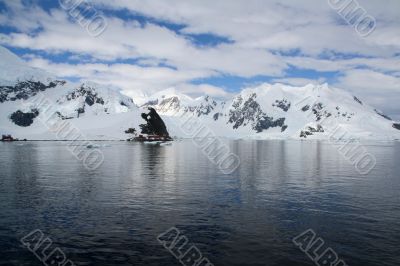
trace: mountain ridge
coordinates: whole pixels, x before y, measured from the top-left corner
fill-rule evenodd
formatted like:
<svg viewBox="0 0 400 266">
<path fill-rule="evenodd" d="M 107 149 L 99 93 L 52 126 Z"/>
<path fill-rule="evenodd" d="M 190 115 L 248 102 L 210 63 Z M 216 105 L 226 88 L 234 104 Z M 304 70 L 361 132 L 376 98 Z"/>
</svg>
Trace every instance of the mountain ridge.
<svg viewBox="0 0 400 266">
<path fill-rule="evenodd" d="M 280 84 L 264 84 L 245 88 L 230 99 L 225 100 L 215 99 L 207 95 L 195 98 L 186 95 L 173 88 L 167 89 L 148 96 L 143 92 L 136 93 L 141 99 L 128 98 L 118 89 L 90 82 L 76 83 L 60 79 L 42 70 L 30 67 L 5 48 L 0 47 L 0 56 L 4 56 L 0 68 L 0 133 L 13 135 L 20 138 L 35 139 L 55 139 L 40 123 L 41 109 L 29 103 L 41 94 L 50 99 L 60 119 L 69 121 L 74 124 L 91 139 L 126 139 L 125 130 L 129 128 L 138 128 L 142 122 L 140 114 L 148 108 L 153 108 L 161 115 L 167 126 L 172 137 L 186 137 L 180 127 L 182 120 L 191 117 L 214 131 L 217 136 L 240 139 L 332 139 L 332 133 L 338 126 L 344 129 L 349 135 L 342 138 L 389 140 L 400 139 L 400 131 L 394 122 L 387 116 L 346 91 L 331 87 L 327 84 L 315 85 L 310 84 L 302 87 L 296 87 Z M 15 72 L 9 75 L 10 70 Z"/>
</svg>

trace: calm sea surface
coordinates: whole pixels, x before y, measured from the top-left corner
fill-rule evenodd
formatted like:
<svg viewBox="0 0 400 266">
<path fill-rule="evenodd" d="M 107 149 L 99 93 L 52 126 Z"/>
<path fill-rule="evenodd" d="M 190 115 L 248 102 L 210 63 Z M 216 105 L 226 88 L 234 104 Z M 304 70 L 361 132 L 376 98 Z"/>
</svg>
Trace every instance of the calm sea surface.
<svg viewBox="0 0 400 266">
<path fill-rule="evenodd" d="M 20 239 L 38 228 L 77 265 L 181 265 L 179 261 L 157 241 L 157 236 L 172 227 L 176 227 L 184 235 L 215 265 L 275 265 L 290 266 L 315 265 L 311 259 L 292 243 L 292 239 L 310 228 L 350 266 L 370 266 L 400 265 L 400 143 L 365 143 L 367 150 L 377 158 L 377 165 L 368 175 L 362 176 L 337 150 L 337 146 L 324 142 L 268 141 L 233 141 L 229 143 L 232 151 L 240 156 L 241 162 L 239 169 L 231 175 L 224 175 L 188 140 L 165 146 L 120 142 L 98 142 L 106 160 L 96 171 L 89 171 L 66 149 L 67 143 L 55 142 L 0 143 L 0 265 L 43 265 L 37 257 L 21 244 Z"/>
</svg>

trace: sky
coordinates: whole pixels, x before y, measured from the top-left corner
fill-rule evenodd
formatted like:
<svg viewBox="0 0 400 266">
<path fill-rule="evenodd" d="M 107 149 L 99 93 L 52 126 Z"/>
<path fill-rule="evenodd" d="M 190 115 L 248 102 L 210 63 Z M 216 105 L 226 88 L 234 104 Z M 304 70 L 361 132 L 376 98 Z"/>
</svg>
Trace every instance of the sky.
<svg viewBox="0 0 400 266">
<path fill-rule="evenodd" d="M 0 0 L 0 44 L 20 56 L 31 66 L 42 68 L 59 76 L 74 81 L 88 80 L 121 88 L 125 94 L 135 97 L 142 91 L 149 94 L 171 87 L 192 96 L 206 94 L 219 98 L 227 98 L 244 88 L 266 82 L 287 84 L 298 86 L 324 83 L 350 91 L 359 98 L 400 121 L 400 0 L 394 0 L 353 0 L 190 0 Z M 367 30 L 372 32 L 366 36 L 356 31 L 357 21 L 344 17 L 338 10 L 339 4 L 348 5 L 348 12 L 356 4 L 364 13 L 360 20 L 367 16 L 375 22 Z M 95 24 L 95 18 L 104 24 Z"/>
</svg>

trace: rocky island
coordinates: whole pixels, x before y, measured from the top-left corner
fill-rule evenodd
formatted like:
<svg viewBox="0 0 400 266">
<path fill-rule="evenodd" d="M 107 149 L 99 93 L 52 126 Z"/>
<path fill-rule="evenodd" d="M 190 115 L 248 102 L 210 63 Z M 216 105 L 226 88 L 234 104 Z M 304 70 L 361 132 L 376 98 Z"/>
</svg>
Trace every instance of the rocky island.
<svg viewBox="0 0 400 266">
<path fill-rule="evenodd" d="M 149 142 L 162 141 L 172 141 L 166 126 L 164 122 L 155 109 L 150 107 L 148 113 L 142 113 L 141 116 L 147 123 L 139 125 L 141 129 L 141 134 L 137 135 L 135 127 L 128 129 L 125 133 L 129 134 L 133 134 L 134 137 L 127 140 L 129 141 Z"/>
</svg>

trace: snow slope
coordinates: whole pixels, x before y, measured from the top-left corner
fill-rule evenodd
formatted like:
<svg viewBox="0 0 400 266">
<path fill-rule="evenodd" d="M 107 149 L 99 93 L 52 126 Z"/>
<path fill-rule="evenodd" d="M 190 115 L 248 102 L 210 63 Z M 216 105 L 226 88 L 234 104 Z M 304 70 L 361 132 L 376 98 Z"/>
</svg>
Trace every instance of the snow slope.
<svg viewBox="0 0 400 266">
<path fill-rule="evenodd" d="M 11 85 L 15 84 L 17 80 L 23 81 L 27 80 L 42 81 L 46 81 L 50 79 L 55 79 L 55 76 L 40 69 L 30 67 L 25 64 L 18 56 L 14 54 L 4 47 L 0 46 L 0 85 Z"/>
</svg>

